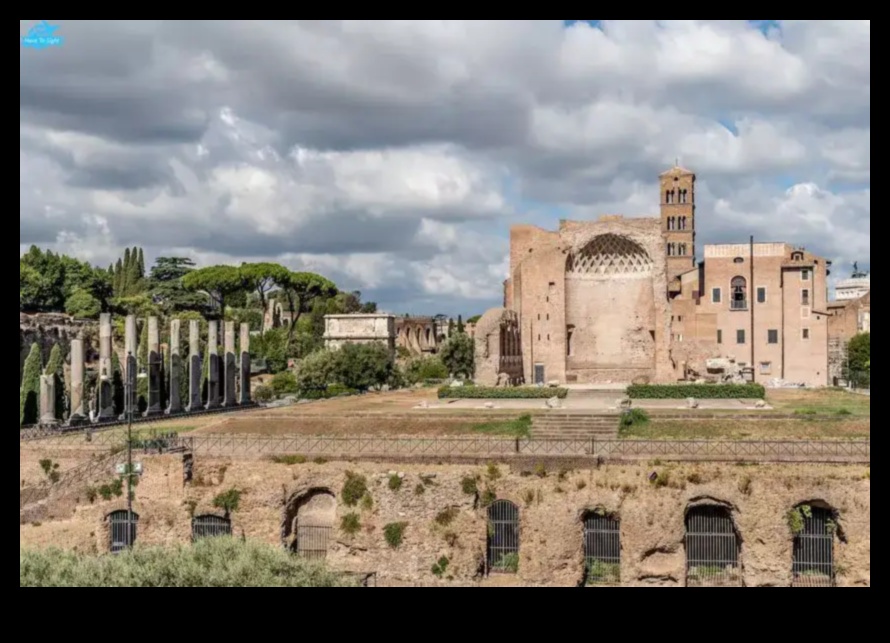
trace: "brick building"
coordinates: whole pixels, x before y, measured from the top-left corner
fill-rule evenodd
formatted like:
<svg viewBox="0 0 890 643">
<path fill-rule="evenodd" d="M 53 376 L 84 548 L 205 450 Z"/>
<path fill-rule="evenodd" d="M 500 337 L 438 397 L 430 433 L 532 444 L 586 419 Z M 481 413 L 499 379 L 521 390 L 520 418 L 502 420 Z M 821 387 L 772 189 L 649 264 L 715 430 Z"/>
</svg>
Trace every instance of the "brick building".
<svg viewBox="0 0 890 643">
<path fill-rule="evenodd" d="M 817 387 L 828 383 L 828 322 L 827 281 L 829 261 L 786 243 L 755 243 L 704 245 L 704 260 L 698 263 L 695 252 L 696 233 L 695 174 L 676 166 L 659 176 L 660 216 L 648 218 L 601 217 L 596 221 L 560 221 L 558 231 L 549 231 L 529 224 L 511 227 L 510 274 L 504 285 L 504 309 L 515 314 L 515 320 L 502 312 L 488 311 L 487 320 L 505 320 L 499 324 L 488 323 L 483 334 L 476 334 L 477 356 L 488 376 L 498 371 L 497 365 L 484 365 L 493 345 L 510 345 L 492 341 L 491 334 L 515 334 L 511 324 L 518 323 L 524 381 L 593 384 L 639 381 L 666 382 L 687 379 L 725 379 L 725 369 L 714 369 L 714 363 L 732 364 L 735 373 L 763 382 L 776 378 Z"/>
</svg>

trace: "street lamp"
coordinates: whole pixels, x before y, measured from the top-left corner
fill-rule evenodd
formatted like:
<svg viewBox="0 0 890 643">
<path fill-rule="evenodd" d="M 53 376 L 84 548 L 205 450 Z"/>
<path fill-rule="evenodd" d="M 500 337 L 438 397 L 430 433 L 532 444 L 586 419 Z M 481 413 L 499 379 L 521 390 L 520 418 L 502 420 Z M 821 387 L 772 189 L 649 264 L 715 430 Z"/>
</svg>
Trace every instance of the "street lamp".
<svg viewBox="0 0 890 643">
<path fill-rule="evenodd" d="M 132 456 L 132 427 L 135 402 L 135 379 L 145 379 L 148 375 L 143 371 L 134 376 L 136 359 L 129 350 L 127 357 L 127 370 L 124 389 L 127 415 L 127 526 L 126 544 L 128 548 L 132 547 L 133 521 L 133 510 L 132 503 L 133 499 L 132 486 L 133 467 Z"/>
</svg>

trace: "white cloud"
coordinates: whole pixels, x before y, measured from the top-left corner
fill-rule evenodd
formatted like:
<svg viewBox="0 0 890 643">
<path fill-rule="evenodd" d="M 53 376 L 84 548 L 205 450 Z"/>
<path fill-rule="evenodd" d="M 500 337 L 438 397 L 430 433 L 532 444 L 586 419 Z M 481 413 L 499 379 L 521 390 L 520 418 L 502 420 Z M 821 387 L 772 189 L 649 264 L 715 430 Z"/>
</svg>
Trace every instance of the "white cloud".
<svg viewBox="0 0 890 643">
<path fill-rule="evenodd" d="M 132 21 L 100 26 L 92 21 L 63 21 L 65 52 L 20 52 L 20 246 L 37 242 L 105 265 L 127 245 L 142 244 L 150 256 L 187 253 L 203 263 L 276 258 L 297 269 L 316 270 L 399 311 L 472 313 L 499 302 L 507 265 L 507 227 L 527 220 L 554 228 L 559 217 L 618 213 L 647 216 L 657 213 L 657 173 L 678 158 L 698 173 L 699 241 L 720 243 L 749 235 L 801 244 L 836 261 L 868 263 L 870 255 L 870 21 L 783 21 L 765 34 L 745 21 L 602 21 L 600 29 L 581 24 L 565 30 L 560 21 L 514 21 Z"/>
</svg>

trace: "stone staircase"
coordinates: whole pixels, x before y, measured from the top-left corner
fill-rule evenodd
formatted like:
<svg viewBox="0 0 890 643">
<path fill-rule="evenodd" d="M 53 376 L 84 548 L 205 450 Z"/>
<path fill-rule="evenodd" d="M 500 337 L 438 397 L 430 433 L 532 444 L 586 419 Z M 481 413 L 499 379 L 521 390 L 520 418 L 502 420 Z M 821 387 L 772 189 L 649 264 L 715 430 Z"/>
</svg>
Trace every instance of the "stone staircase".
<svg viewBox="0 0 890 643">
<path fill-rule="evenodd" d="M 598 413 L 564 412 L 556 410 L 533 416 L 531 434 L 533 439 L 588 439 L 593 437 L 605 439 L 614 439 L 618 437 L 619 417 L 618 413 Z"/>
</svg>

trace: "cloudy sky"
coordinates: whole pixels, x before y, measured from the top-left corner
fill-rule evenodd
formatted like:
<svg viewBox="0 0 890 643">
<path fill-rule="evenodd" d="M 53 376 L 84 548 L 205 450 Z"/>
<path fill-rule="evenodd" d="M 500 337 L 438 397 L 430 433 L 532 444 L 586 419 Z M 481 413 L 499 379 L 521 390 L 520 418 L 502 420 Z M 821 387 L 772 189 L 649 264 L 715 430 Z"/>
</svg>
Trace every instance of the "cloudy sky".
<svg viewBox="0 0 890 643">
<path fill-rule="evenodd" d="M 62 43 L 59 47 L 20 49 L 20 248 L 36 244 L 106 265 L 132 244 L 145 247 L 148 260 L 161 255 L 190 255 L 200 264 L 269 260 L 330 276 L 342 289 L 357 289 L 392 312 L 476 314 L 500 302 L 507 265 L 509 225 L 529 222 L 554 230 L 560 218 L 590 218 L 603 214 L 657 215 L 657 175 L 676 159 L 697 173 L 699 243 L 789 240 L 834 260 L 834 277 L 846 276 L 854 259 L 867 268 L 870 260 L 870 21 L 53 21 Z M 20 23 L 21 36 L 37 21 Z"/>
</svg>

